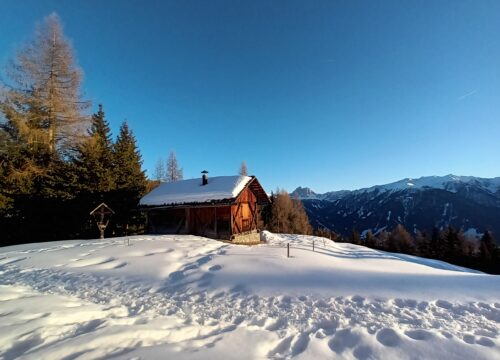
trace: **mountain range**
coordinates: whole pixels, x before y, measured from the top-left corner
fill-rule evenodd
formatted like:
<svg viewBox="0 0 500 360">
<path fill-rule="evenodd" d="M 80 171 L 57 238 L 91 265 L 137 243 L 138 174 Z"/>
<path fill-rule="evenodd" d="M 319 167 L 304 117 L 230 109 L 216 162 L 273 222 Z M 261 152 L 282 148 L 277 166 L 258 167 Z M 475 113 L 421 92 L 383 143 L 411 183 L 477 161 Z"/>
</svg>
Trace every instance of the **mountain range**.
<svg viewBox="0 0 500 360">
<path fill-rule="evenodd" d="M 341 234 L 348 234 L 354 228 L 362 232 L 370 229 L 375 233 L 385 229 L 390 231 L 398 224 L 402 224 L 410 231 L 431 230 L 434 225 L 440 228 L 451 225 L 471 235 L 478 235 L 488 229 L 495 234 L 500 234 L 500 177 L 492 178 L 482 178 L 470 176 L 445 175 L 421 177 L 417 179 L 406 178 L 396 182 L 351 191 L 347 190 L 335 191 L 319 194 L 306 187 L 299 187 L 290 194 L 301 199 L 314 228 L 326 228 Z"/>
</svg>

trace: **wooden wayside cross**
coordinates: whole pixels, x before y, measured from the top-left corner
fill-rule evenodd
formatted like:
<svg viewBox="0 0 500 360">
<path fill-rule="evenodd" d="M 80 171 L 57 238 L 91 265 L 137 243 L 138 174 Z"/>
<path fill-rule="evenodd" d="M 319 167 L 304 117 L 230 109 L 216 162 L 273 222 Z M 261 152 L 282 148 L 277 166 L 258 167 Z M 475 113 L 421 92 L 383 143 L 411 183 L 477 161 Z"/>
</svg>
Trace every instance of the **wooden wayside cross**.
<svg viewBox="0 0 500 360">
<path fill-rule="evenodd" d="M 110 218 L 114 213 L 114 211 L 108 206 L 104 203 L 99 204 L 95 209 L 90 212 L 90 215 L 93 216 L 96 222 L 98 228 L 100 232 L 100 239 L 104 239 L 104 232 L 106 228 L 109 223 Z"/>
</svg>

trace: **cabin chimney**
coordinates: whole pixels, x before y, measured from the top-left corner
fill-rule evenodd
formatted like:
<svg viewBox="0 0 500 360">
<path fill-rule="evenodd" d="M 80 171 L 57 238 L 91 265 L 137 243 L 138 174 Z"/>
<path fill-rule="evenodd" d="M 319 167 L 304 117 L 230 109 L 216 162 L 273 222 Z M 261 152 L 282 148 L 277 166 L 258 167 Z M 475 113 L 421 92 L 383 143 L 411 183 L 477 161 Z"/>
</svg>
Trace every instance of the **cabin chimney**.
<svg viewBox="0 0 500 360">
<path fill-rule="evenodd" d="M 203 186 L 208 184 L 208 171 L 204 170 L 200 173 L 202 173 L 202 184 Z"/>
</svg>

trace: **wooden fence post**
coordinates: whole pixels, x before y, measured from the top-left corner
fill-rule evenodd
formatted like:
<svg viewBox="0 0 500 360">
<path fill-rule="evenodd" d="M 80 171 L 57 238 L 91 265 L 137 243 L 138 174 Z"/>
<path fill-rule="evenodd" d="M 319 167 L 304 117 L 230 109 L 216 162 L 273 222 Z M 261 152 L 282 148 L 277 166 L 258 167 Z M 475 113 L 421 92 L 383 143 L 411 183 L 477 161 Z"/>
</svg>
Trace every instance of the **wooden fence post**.
<svg viewBox="0 0 500 360">
<path fill-rule="evenodd" d="M 291 244 L 287 243 L 287 258 L 291 257 L 290 256 L 290 245 Z"/>
</svg>

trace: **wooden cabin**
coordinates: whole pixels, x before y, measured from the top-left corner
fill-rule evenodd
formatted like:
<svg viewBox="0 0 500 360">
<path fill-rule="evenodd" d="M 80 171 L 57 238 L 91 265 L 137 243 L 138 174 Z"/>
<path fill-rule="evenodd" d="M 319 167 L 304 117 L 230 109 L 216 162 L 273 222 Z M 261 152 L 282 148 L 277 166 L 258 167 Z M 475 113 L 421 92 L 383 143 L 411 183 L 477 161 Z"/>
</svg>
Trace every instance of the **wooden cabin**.
<svg viewBox="0 0 500 360">
<path fill-rule="evenodd" d="M 261 208 L 270 204 L 270 199 L 255 176 L 223 176 L 208 178 L 208 174 L 205 170 L 201 179 L 192 179 L 166 183 L 161 184 L 141 199 L 140 206 L 147 218 L 147 232 L 155 234 L 189 234 L 203 236 L 216 239 L 230 240 L 237 243 L 251 243 L 259 241 L 259 221 Z"/>
</svg>

